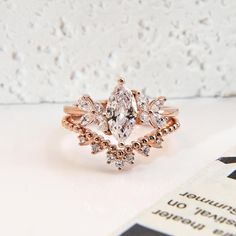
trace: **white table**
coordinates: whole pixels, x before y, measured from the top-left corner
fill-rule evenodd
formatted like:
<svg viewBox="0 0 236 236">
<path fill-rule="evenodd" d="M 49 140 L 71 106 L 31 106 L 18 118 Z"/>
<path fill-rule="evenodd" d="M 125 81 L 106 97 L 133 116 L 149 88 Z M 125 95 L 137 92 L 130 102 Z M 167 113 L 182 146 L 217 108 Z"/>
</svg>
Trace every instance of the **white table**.
<svg viewBox="0 0 236 236">
<path fill-rule="evenodd" d="M 152 204 L 162 196 L 176 187 L 210 162 L 218 157 L 229 148 L 236 144 L 236 99 L 190 99 L 188 100 L 173 100 L 169 103 L 180 108 L 180 119 L 182 126 L 180 130 L 167 138 L 162 150 L 152 151 L 151 158 L 143 158 L 129 171 L 118 171 L 105 163 L 105 154 L 102 153 L 92 157 L 86 148 L 78 148 L 76 136 L 61 127 L 62 105 L 0 105 L 0 235 L 9 236 L 29 236 L 36 235 L 79 236 L 86 235 L 106 236 L 133 217 L 138 213 Z"/>
</svg>

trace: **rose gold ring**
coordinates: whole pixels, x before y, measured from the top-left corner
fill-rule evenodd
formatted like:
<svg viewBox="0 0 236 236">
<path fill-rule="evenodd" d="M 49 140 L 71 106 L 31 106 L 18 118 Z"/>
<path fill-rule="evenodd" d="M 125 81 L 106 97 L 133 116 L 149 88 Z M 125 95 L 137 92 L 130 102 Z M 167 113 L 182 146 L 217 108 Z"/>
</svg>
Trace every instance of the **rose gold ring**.
<svg viewBox="0 0 236 236">
<path fill-rule="evenodd" d="M 171 133 L 179 128 L 180 125 L 176 117 L 178 113 L 178 109 L 176 108 L 165 106 L 166 98 L 161 96 L 154 99 L 150 99 L 141 93 L 135 90 L 130 90 L 125 87 L 124 79 L 120 78 L 118 84 L 108 100 L 94 102 L 90 96 L 86 95 L 80 98 L 76 104 L 72 106 L 65 106 L 63 111 L 67 114 L 62 121 L 62 125 L 66 128 L 77 133 L 80 146 L 90 145 L 92 150 L 92 155 L 103 151 L 107 151 L 107 163 L 109 164 L 113 163 L 120 170 L 127 164 L 134 164 L 136 152 L 145 156 L 149 156 L 150 148 L 161 148 L 164 136 Z M 150 128 L 151 130 L 145 135 L 126 144 L 127 139 L 129 139 L 136 125 L 142 125 Z M 107 138 L 112 135 L 115 139 L 114 144 Z"/>
</svg>

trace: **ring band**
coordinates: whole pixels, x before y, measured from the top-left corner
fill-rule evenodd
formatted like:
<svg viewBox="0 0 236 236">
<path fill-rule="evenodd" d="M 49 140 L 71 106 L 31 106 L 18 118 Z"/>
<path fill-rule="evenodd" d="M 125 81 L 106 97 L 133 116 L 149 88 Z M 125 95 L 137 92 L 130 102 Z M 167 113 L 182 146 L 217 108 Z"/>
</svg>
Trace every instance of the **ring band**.
<svg viewBox="0 0 236 236">
<path fill-rule="evenodd" d="M 180 124 L 176 117 L 179 109 L 166 106 L 164 104 L 166 100 L 165 97 L 159 97 L 156 99 L 151 100 L 139 92 L 134 90 L 130 91 L 124 85 L 124 80 L 119 78 L 118 85 L 113 92 L 110 98 L 106 100 L 95 102 L 87 95 L 86 95 L 79 99 L 78 103 L 72 106 L 65 106 L 64 111 L 67 115 L 62 118 L 62 125 L 66 128 L 77 133 L 80 146 L 91 145 L 93 155 L 102 151 L 107 151 L 107 163 L 109 164 L 114 163 L 116 167 L 120 170 L 127 164 L 134 164 L 135 156 L 135 152 L 149 157 L 150 148 L 161 148 L 164 136 L 171 133 L 179 128 Z M 125 144 L 126 139 L 130 136 L 135 125 L 141 125 L 150 126 L 154 129 L 147 134 L 128 144 Z M 113 135 L 117 140 L 117 144 L 112 144 L 110 140 L 92 129 L 92 125 L 97 125 L 106 136 Z"/>
<path fill-rule="evenodd" d="M 64 106 L 64 112 L 67 114 L 74 116 L 81 116 L 86 113 L 85 111 L 78 107 L 74 106 Z M 179 111 L 177 108 L 170 107 L 164 106 L 163 106 L 161 110 L 158 112 L 164 116 L 171 116 L 169 117 L 177 116 Z M 105 104 L 108 102 L 106 101 L 105 101 L 106 103 Z"/>
</svg>

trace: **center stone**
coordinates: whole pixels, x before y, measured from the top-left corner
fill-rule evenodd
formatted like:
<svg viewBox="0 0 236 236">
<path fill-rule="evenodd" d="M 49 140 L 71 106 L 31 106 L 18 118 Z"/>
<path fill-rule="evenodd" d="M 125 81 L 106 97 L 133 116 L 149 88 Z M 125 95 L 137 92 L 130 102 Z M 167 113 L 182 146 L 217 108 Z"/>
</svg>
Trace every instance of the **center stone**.
<svg viewBox="0 0 236 236">
<path fill-rule="evenodd" d="M 110 97 L 108 101 L 106 115 L 107 115 L 109 128 L 111 132 L 117 140 L 119 142 L 123 142 L 129 137 L 136 122 L 137 112 L 137 106 L 136 101 L 133 94 L 132 93 L 129 89 L 125 88 L 123 84 L 119 84 L 115 89 Z"/>
</svg>

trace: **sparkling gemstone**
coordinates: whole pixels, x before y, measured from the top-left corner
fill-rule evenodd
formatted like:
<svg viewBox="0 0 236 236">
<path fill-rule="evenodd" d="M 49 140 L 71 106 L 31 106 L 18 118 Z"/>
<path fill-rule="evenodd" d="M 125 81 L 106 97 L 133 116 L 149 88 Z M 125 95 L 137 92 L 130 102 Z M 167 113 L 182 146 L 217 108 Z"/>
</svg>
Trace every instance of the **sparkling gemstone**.
<svg viewBox="0 0 236 236">
<path fill-rule="evenodd" d="M 83 144 L 86 143 L 86 137 L 84 135 L 80 135 L 81 136 L 78 136 L 80 146 L 81 145 Z"/>
<path fill-rule="evenodd" d="M 100 145 L 101 144 L 95 143 L 94 142 L 91 146 L 93 155 L 94 154 L 100 152 L 102 149 Z"/>
<path fill-rule="evenodd" d="M 146 110 L 147 110 L 147 107 L 149 103 L 149 98 L 143 94 L 141 92 L 137 99 L 137 104 L 139 108 L 139 109 Z"/>
<path fill-rule="evenodd" d="M 114 136 L 118 141 L 119 142 L 123 142 L 129 137 L 136 122 L 137 112 L 137 105 L 134 97 L 131 91 L 127 89 L 122 85 L 118 85 L 113 92 L 108 101 L 106 115 L 107 115 L 109 128 L 112 133 Z"/>
<path fill-rule="evenodd" d="M 86 113 L 80 118 L 79 123 L 83 126 L 84 126 L 88 125 L 93 122 L 94 118 L 94 115 L 90 113 Z"/>
<path fill-rule="evenodd" d="M 142 154 L 146 156 L 149 156 L 150 150 L 150 146 L 148 145 L 146 145 L 142 147 L 141 150 Z"/>
<path fill-rule="evenodd" d="M 133 154 L 129 154 L 125 157 L 125 161 L 130 164 L 133 164 L 134 162 L 134 155 Z"/>
<path fill-rule="evenodd" d="M 140 120 L 145 124 L 148 124 L 149 122 L 149 117 L 150 119 L 148 112 L 144 112 L 146 111 L 142 112 L 141 112 L 140 116 Z"/>
<path fill-rule="evenodd" d="M 124 161 L 122 160 L 116 160 L 115 165 L 120 171 L 124 166 Z"/>
<path fill-rule="evenodd" d="M 106 117 L 102 115 L 98 115 L 97 117 L 96 115 L 96 119 L 98 124 L 99 129 L 104 132 L 108 130 L 108 125 Z"/>
<path fill-rule="evenodd" d="M 160 114 L 160 110 L 163 103 L 163 101 L 158 99 L 154 100 L 153 100 L 150 105 L 150 111 L 153 113 L 149 116 L 151 117 L 150 120 L 153 126 L 157 128 L 164 128 L 162 127 L 166 126 L 167 120 L 166 122 L 165 116 L 164 118 L 162 114 Z"/>
<path fill-rule="evenodd" d="M 78 101 L 77 105 L 83 110 L 88 111 L 92 110 L 92 108 L 91 103 L 85 98 L 87 97 L 81 97 Z"/>
<path fill-rule="evenodd" d="M 107 163 L 109 164 L 114 161 L 116 160 L 116 158 L 115 154 L 111 153 L 107 153 Z"/>
<path fill-rule="evenodd" d="M 154 99 L 151 103 L 150 110 L 154 113 L 158 112 L 160 109 L 161 103 L 157 98 L 155 101 Z"/>
<path fill-rule="evenodd" d="M 156 141 L 156 143 L 157 147 L 161 147 L 163 140 L 164 139 L 158 138 Z"/>
<path fill-rule="evenodd" d="M 154 127 L 161 128 L 163 128 L 165 125 L 166 127 L 167 121 L 161 114 L 156 113 L 152 113 L 151 118 L 151 123 L 152 123 Z"/>
<path fill-rule="evenodd" d="M 103 112 L 103 108 L 102 104 L 98 103 L 97 101 L 94 105 L 95 109 L 96 112 L 99 113 L 99 114 Z"/>
</svg>

